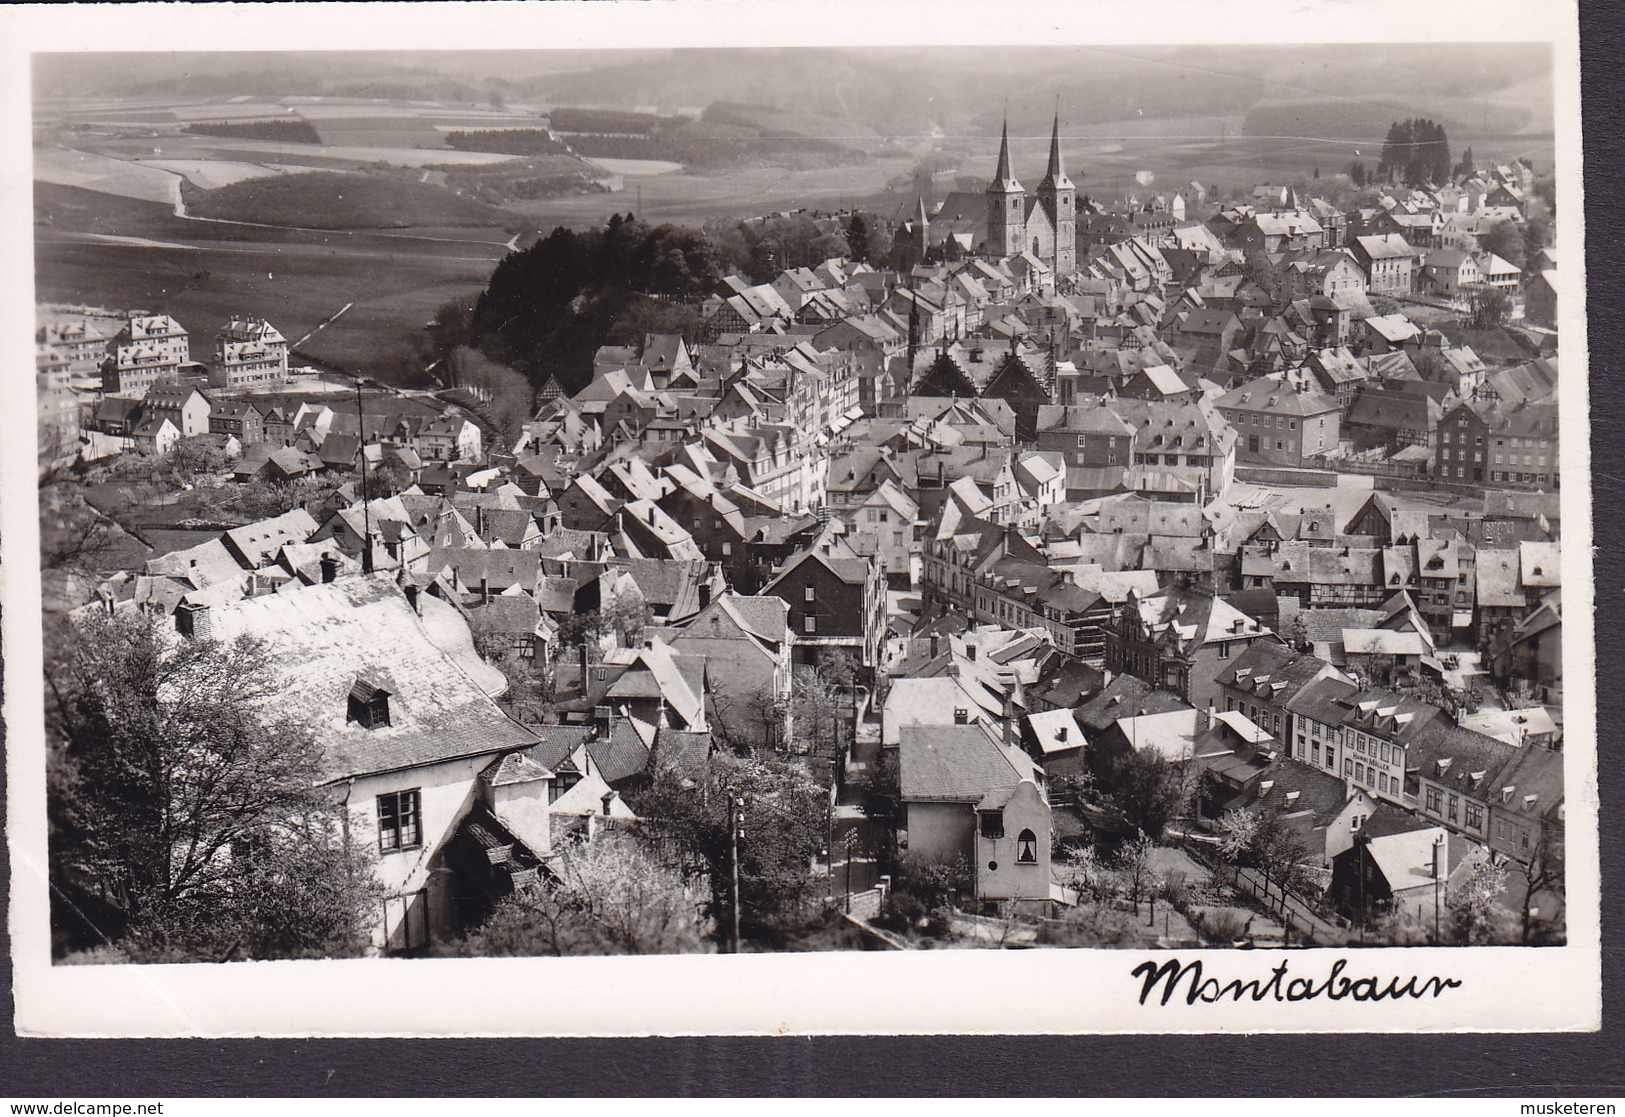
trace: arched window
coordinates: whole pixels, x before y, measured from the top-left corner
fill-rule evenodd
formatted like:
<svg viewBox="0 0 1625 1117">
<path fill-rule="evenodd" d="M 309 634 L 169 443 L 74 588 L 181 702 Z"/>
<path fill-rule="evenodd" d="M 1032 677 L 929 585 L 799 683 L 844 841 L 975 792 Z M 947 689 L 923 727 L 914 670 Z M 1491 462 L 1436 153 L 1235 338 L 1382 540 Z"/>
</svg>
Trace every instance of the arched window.
<svg viewBox="0 0 1625 1117">
<path fill-rule="evenodd" d="M 1040 255 L 1040 243 L 1039 238 L 1035 237 L 1033 240 L 1032 249 L 1032 253 L 1035 257 Z"/>
<path fill-rule="evenodd" d="M 1036 864 L 1038 860 L 1035 833 L 1029 829 L 1025 829 L 1018 835 L 1017 854 L 1017 864 Z"/>
</svg>

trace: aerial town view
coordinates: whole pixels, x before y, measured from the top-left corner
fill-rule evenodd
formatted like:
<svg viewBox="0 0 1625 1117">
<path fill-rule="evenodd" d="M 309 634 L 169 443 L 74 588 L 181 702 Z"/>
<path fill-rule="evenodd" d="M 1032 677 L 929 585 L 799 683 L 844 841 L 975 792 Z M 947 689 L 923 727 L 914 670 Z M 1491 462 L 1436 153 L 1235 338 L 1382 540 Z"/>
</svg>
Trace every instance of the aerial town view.
<svg viewBox="0 0 1625 1117">
<path fill-rule="evenodd" d="M 52 957 L 61 964 L 326 958 L 1070 948 L 1561 945 L 1566 942 L 1556 156 L 1550 52 L 1530 46 L 1431 46 L 533 51 L 297 55 L 36 55 L 33 108 L 36 341 Z"/>
</svg>

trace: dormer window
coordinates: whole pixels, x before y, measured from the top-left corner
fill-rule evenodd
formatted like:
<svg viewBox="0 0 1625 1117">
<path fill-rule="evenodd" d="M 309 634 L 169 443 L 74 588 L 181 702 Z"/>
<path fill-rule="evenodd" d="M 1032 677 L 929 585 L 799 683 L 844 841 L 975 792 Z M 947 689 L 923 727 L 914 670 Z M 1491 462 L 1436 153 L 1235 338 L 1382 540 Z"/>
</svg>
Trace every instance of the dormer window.
<svg viewBox="0 0 1625 1117">
<path fill-rule="evenodd" d="M 357 679 L 349 693 L 347 720 L 359 724 L 363 729 L 387 728 L 391 724 L 390 709 L 390 692 L 364 679 Z"/>
</svg>

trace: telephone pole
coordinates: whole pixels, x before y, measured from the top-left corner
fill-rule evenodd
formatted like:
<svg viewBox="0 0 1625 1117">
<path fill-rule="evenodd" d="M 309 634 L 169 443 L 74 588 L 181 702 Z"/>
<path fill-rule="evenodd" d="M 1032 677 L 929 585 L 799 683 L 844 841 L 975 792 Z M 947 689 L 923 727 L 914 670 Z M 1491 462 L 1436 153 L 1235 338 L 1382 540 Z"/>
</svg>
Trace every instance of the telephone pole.
<svg viewBox="0 0 1625 1117">
<path fill-rule="evenodd" d="M 365 424 L 362 389 L 364 378 L 358 375 L 355 380 L 358 423 L 358 439 L 360 459 L 361 485 L 361 498 L 363 506 L 364 537 L 362 543 L 361 566 L 363 574 L 369 574 L 373 572 L 372 546 L 370 534 L 370 503 L 367 488 L 367 460 L 365 434 Z"/>
<path fill-rule="evenodd" d="M 740 953 L 740 859 L 739 842 L 744 836 L 744 798 L 730 792 L 730 833 L 732 901 L 731 906 L 731 953 Z"/>
</svg>

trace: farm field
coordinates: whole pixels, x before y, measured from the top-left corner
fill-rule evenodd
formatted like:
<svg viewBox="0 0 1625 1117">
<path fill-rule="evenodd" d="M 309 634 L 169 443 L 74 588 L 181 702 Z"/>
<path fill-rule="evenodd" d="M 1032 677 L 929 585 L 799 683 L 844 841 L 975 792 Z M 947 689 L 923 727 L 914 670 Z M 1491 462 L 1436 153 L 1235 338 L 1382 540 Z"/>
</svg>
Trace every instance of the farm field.
<svg viewBox="0 0 1625 1117">
<path fill-rule="evenodd" d="M 34 176 L 37 181 L 92 190 L 108 194 L 156 202 L 172 202 L 178 179 L 177 175 L 155 167 L 147 167 L 117 159 L 70 149 L 47 149 L 35 151 Z"/>
<path fill-rule="evenodd" d="M 137 165 L 154 167 L 184 177 L 188 183 L 200 189 L 213 190 L 251 179 L 274 176 L 286 173 L 283 169 L 262 164 L 224 160 L 140 160 Z"/>
<path fill-rule="evenodd" d="M 673 173 L 683 170 L 683 165 L 675 162 L 660 160 L 621 159 L 604 157 L 592 157 L 587 161 L 610 173 L 631 176 L 649 176 Z"/>
<path fill-rule="evenodd" d="M 911 169 L 918 157 L 906 155 L 856 166 L 815 168 L 804 170 L 773 167 L 752 167 L 711 174 L 688 172 L 638 178 L 636 185 L 641 188 L 641 211 L 633 184 L 616 195 L 584 195 L 510 202 L 504 208 L 525 215 L 541 226 L 597 224 L 616 211 L 636 210 L 640 218 L 655 222 L 700 222 L 713 217 L 734 218 L 775 209 L 836 207 L 886 195 L 886 180 Z M 914 199 L 896 195 L 896 206 Z"/>
</svg>

